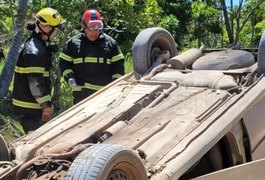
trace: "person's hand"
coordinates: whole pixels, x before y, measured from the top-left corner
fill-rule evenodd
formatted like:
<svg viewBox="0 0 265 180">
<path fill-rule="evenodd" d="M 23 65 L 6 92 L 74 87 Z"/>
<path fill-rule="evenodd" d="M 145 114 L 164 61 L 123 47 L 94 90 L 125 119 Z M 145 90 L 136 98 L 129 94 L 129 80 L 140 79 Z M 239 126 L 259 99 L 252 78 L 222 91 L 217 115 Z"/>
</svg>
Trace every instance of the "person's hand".
<svg viewBox="0 0 265 180">
<path fill-rule="evenodd" d="M 42 109 L 42 121 L 44 122 L 48 122 L 51 118 L 53 109 L 51 108 L 53 107 L 46 107 Z"/>
<path fill-rule="evenodd" d="M 72 90 L 77 91 L 81 91 L 81 87 L 77 85 L 76 80 L 74 78 L 70 78 L 68 81 L 68 83 L 72 88 Z"/>
</svg>

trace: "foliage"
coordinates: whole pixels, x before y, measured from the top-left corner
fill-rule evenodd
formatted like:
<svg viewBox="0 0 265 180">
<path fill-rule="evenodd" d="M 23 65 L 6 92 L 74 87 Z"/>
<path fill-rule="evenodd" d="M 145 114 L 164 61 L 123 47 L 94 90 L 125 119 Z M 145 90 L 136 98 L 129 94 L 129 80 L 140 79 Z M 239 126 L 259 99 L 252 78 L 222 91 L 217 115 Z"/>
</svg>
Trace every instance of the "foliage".
<svg viewBox="0 0 265 180">
<path fill-rule="evenodd" d="M 61 89 L 60 93 L 61 91 L 60 98 L 60 107 L 61 107 L 59 112 L 55 112 L 55 116 L 57 114 L 59 114 L 67 109 L 73 105 L 73 99 L 70 86 L 63 80 L 61 78 Z"/>
<path fill-rule="evenodd" d="M 253 37 L 254 35 L 254 28 L 257 23 L 261 21 L 264 17 L 264 13 L 260 13 L 260 12 L 264 12 L 264 0 L 250 0 L 246 1 L 240 0 L 238 4 L 234 6 L 232 2 L 234 1 L 230 1 L 230 9 L 224 7 L 226 6 L 225 0 L 221 0 L 221 2 L 223 9 L 225 21 L 227 35 L 228 35 L 230 45 L 231 44 L 235 44 L 239 42 L 245 42 L 241 39 L 245 37 L 244 35 L 249 35 Z M 248 33 L 246 34 L 242 35 L 242 31 L 244 31 Z M 253 42 L 248 42 L 248 44 L 253 44 Z M 229 20 L 228 14 L 230 15 L 230 19 Z M 253 41 L 253 38 L 251 38 L 251 41 Z"/>
<path fill-rule="evenodd" d="M 209 47 L 213 46 L 209 44 L 213 42 L 214 41 L 211 41 L 215 34 L 219 34 L 221 33 L 221 29 L 220 14 L 221 13 L 217 8 L 217 7 L 212 5 L 208 5 L 204 3 L 198 2 L 196 2 L 192 4 L 192 12 L 193 26 L 189 26 L 192 27 L 192 34 L 194 34 L 195 38 L 199 40 L 198 46 L 200 46 L 200 41 L 202 41 L 205 46 L 209 48 Z M 212 45 L 215 46 L 219 46 L 216 44 Z"/>
<path fill-rule="evenodd" d="M 11 30 L 13 25 L 12 22 L 13 12 L 10 6 L 8 6 L 4 3 L 0 3 L 0 25 L 1 33 L 7 33 Z M 12 1 L 9 2 L 13 5 Z"/>
<path fill-rule="evenodd" d="M 192 5 L 191 1 L 183 0 L 176 1 L 174 0 L 170 0 L 166 1 L 162 0 L 158 0 L 158 4 L 161 8 L 162 11 L 160 15 L 161 17 L 160 25 L 171 33 L 174 38 L 180 49 L 182 49 L 184 43 L 185 37 L 190 35 L 189 26 L 190 20 L 191 22 L 192 12 L 191 5 Z"/>
<path fill-rule="evenodd" d="M 253 41 L 253 45 L 256 47 L 258 47 L 258 44 L 260 40 L 262 34 L 265 29 L 265 20 L 264 20 L 260 22 L 255 25 L 254 32 L 255 32 L 254 34 Z"/>
<path fill-rule="evenodd" d="M 18 138 L 24 135 L 25 135 L 24 131 L 20 123 L 10 116 L 7 116 L 0 114 L 0 125 L 1 127 L 0 134 L 3 135 L 6 141 L 9 142 L 13 141 Z"/>
<path fill-rule="evenodd" d="M 12 102 L 10 93 L 9 95 L 8 93 L 7 97 L 3 98 L 0 98 L 0 128 L 1 126 L 0 134 L 4 136 L 5 140 L 10 141 L 21 136 L 25 134 L 22 127 L 18 121 L 16 121 L 15 117 L 12 116 L 11 103 Z"/>
<path fill-rule="evenodd" d="M 172 29 L 177 29 L 177 28 L 179 25 L 179 21 L 175 16 L 171 14 L 172 15 L 167 16 L 163 18 L 162 18 L 160 23 L 161 27 L 166 28 L 164 29 L 169 29 L 174 28 Z"/>
<path fill-rule="evenodd" d="M 14 9 L 16 9 L 17 8 L 14 3 L 13 4 L 11 0 L 10 2 L 13 6 L 13 10 L 10 6 L 11 5 L 7 5 L 8 3 L 6 2 L 0 3 L 0 30 L 1 28 L 0 37 L 0 48 L 5 50 L 8 48 L 9 50 L 10 41 L 11 43 L 12 38 L 16 32 L 14 31 L 13 30 L 13 23 L 14 17 L 13 12 L 14 14 Z M 1 58 L 0 60 L 1 62 Z"/>
</svg>

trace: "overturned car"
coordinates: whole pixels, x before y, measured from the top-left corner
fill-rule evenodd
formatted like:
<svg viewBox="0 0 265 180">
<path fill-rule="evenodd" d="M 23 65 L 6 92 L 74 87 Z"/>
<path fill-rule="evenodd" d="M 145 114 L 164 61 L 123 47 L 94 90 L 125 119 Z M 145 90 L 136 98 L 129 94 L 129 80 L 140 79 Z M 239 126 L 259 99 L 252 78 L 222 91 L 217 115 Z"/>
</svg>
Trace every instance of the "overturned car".
<svg viewBox="0 0 265 180">
<path fill-rule="evenodd" d="M 181 53 L 177 52 L 174 40 L 169 32 L 162 28 L 155 27 L 143 30 L 136 38 L 132 49 L 134 72 L 122 77 L 76 105 L 67 110 L 40 128 L 11 144 L 7 144 L 0 135 L 0 179 L 49 179 L 128 180 L 148 180 L 189 179 L 222 169 L 259 159 L 265 157 L 265 110 L 265 80 L 263 76 L 265 65 L 265 34 L 262 35 L 258 51 L 254 51 L 238 49 L 226 49 L 210 52 L 200 48 L 193 48 Z"/>
</svg>

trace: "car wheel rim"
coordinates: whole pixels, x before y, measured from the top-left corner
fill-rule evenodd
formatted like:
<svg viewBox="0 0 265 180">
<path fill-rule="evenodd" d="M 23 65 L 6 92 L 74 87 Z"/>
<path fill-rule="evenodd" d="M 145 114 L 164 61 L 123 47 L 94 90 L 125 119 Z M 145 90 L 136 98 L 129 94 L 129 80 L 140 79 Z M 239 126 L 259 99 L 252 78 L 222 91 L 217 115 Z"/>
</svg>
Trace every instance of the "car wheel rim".
<svg viewBox="0 0 265 180">
<path fill-rule="evenodd" d="M 127 172 L 123 170 L 119 169 L 114 169 L 116 170 L 112 170 L 107 179 L 108 180 L 129 180 L 133 179 L 133 177 L 130 172 Z"/>
</svg>

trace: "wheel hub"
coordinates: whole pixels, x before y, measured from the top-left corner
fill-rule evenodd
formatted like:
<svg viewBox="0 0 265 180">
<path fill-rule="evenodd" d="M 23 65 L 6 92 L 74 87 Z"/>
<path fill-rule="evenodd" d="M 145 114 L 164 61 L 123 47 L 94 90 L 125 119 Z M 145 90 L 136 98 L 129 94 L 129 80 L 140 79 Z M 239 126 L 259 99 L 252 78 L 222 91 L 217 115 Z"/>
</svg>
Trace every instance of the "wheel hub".
<svg viewBox="0 0 265 180">
<path fill-rule="evenodd" d="M 114 170 L 113 170 L 109 175 L 107 179 L 108 180 L 132 180 L 133 178 L 131 174 L 122 170 L 118 169 Z"/>
<path fill-rule="evenodd" d="M 152 49 L 150 55 L 151 65 L 152 65 L 156 62 L 157 58 L 161 51 L 158 47 L 156 47 Z"/>
</svg>

